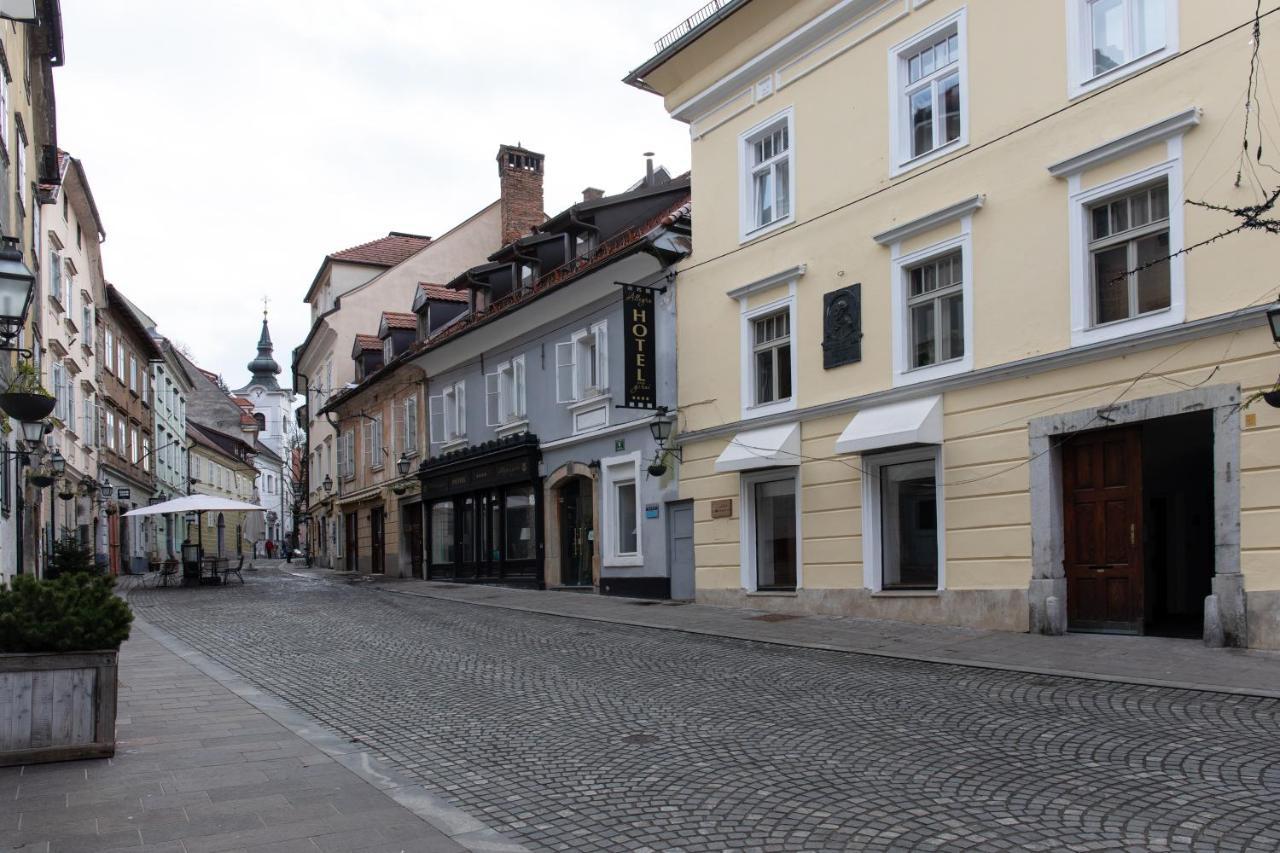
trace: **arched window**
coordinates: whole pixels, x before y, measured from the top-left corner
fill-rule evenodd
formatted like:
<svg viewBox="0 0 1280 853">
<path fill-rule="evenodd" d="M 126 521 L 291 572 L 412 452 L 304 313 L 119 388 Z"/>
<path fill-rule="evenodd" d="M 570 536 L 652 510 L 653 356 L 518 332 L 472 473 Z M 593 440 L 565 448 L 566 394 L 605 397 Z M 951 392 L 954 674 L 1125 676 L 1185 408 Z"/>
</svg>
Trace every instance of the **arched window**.
<svg viewBox="0 0 1280 853">
<path fill-rule="evenodd" d="M 260 431 L 265 432 L 267 428 L 265 416 L 262 412 L 254 413 L 253 418 L 257 423 Z"/>
</svg>

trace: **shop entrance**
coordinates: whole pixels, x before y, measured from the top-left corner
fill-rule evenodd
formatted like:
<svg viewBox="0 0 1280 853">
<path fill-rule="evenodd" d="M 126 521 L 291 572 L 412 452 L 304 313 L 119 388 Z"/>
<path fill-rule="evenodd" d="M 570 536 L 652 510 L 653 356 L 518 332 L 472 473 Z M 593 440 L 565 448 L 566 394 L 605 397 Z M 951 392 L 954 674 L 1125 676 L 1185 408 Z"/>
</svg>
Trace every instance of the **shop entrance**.
<svg viewBox="0 0 1280 853">
<path fill-rule="evenodd" d="M 561 561 L 561 585 L 568 587 L 591 587 L 593 582 L 594 526 L 594 501 L 592 480 L 587 477 L 574 477 L 558 488 Z"/>
<path fill-rule="evenodd" d="M 1076 631 L 1197 637 L 1203 633 L 1203 601 L 1210 592 L 1214 563 L 1212 415 L 1206 411 L 1067 436 L 1062 439 L 1063 518 L 1068 630 Z"/>
</svg>

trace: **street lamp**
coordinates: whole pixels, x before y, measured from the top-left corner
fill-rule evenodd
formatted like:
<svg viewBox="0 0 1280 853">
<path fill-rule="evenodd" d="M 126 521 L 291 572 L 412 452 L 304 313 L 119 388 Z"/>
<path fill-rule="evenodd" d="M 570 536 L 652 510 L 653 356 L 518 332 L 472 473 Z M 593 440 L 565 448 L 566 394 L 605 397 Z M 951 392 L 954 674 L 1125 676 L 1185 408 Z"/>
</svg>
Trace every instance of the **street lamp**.
<svg viewBox="0 0 1280 853">
<path fill-rule="evenodd" d="M 402 477 L 408 474 L 411 463 L 407 453 L 402 453 L 396 464 L 398 474 Z"/>
<path fill-rule="evenodd" d="M 61 476 L 66 471 L 66 460 L 60 450 L 55 449 L 51 457 L 50 462 L 53 473 L 57 476 Z"/>
<path fill-rule="evenodd" d="M 107 479 L 104 471 L 102 478 L 98 483 L 99 492 L 100 496 L 103 500 L 107 500 L 111 498 L 113 493 L 113 486 Z"/>
<path fill-rule="evenodd" d="M 5 236 L 0 239 L 0 335 L 6 344 L 16 336 L 24 321 L 33 297 L 35 276 L 25 263 L 17 237 Z"/>
<path fill-rule="evenodd" d="M 333 487 L 333 481 L 330 475 L 326 475 L 322 483 L 322 486 L 326 493 L 331 492 Z"/>
<path fill-rule="evenodd" d="M 1280 300 L 1277 300 L 1276 304 L 1266 312 L 1267 317 L 1273 339 L 1277 345 L 1280 345 Z"/>
<path fill-rule="evenodd" d="M 680 449 L 668 447 L 667 443 L 673 431 L 674 419 L 665 407 L 658 407 L 655 418 L 650 423 L 650 430 L 657 447 L 654 460 L 647 469 L 650 476 L 657 477 L 663 476 L 667 470 L 665 456 L 669 454 L 680 460 Z"/>
<path fill-rule="evenodd" d="M 45 425 L 43 421 L 19 421 L 23 439 L 33 451 L 40 443 L 45 431 Z"/>
</svg>

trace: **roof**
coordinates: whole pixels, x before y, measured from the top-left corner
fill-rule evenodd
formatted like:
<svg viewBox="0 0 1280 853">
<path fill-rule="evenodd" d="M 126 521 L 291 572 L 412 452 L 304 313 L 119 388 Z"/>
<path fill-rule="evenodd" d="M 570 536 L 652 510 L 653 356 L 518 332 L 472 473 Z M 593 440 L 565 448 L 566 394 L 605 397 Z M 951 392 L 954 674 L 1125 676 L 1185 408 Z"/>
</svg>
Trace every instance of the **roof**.
<svg viewBox="0 0 1280 853">
<path fill-rule="evenodd" d="M 372 335 L 357 334 L 355 337 L 355 343 L 361 350 L 373 350 L 382 351 L 382 340 L 376 336 Z"/>
<path fill-rule="evenodd" d="M 191 420 L 187 420 L 188 435 L 192 437 L 197 443 L 221 453 L 226 456 L 240 460 L 257 453 L 255 448 L 243 440 Z"/>
<path fill-rule="evenodd" d="M 382 315 L 382 320 L 390 329 L 400 329 L 417 330 L 417 319 L 415 315 L 411 313 L 384 311 Z"/>
<path fill-rule="evenodd" d="M 644 78 L 728 17 L 745 6 L 750 0 L 712 0 L 661 38 L 655 44 L 655 55 L 625 76 L 622 81 L 645 91 L 655 91 L 645 82 Z"/>
<path fill-rule="evenodd" d="M 326 257 L 331 260 L 389 267 L 397 265 L 427 246 L 431 241 L 431 237 L 391 231 L 387 236 L 330 254 Z"/>
<path fill-rule="evenodd" d="M 441 301 L 456 302 L 467 302 L 469 298 L 466 294 L 463 294 L 439 284 L 420 282 L 418 286 L 420 292 L 424 298 Z"/>
<path fill-rule="evenodd" d="M 119 317 L 122 325 L 129 327 L 137 339 L 136 343 L 142 348 L 148 360 L 161 360 L 163 357 L 154 339 L 132 305 L 114 285 L 107 283 L 106 288 L 108 299 L 108 307 L 114 309 L 114 313 Z"/>
</svg>

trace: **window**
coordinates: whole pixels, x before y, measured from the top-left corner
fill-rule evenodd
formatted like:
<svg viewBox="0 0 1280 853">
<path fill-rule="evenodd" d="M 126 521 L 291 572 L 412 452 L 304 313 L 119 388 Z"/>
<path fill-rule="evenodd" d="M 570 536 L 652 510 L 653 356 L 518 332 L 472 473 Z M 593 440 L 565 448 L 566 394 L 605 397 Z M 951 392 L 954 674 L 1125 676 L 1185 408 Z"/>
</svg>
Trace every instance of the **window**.
<svg viewBox="0 0 1280 853">
<path fill-rule="evenodd" d="M 792 471 L 781 473 L 775 471 L 741 476 L 741 505 L 743 509 L 741 520 L 743 586 L 749 590 L 795 590 L 799 584 L 799 518 L 797 498 L 798 488 L 796 472 Z"/>
<path fill-rule="evenodd" d="M 1178 30 L 1176 0 L 1073 0 L 1076 9 L 1069 21 L 1069 35 L 1074 45 L 1072 63 L 1072 95 L 1079 94 L 1154 63 L 1176 51 Z"/>
<path fill-rule="evenodd" d="M 52 389 L 55 399 L 54 417 L 65 423 L 67 419 L 66 404 L 65 370 L 60 362 L 51 362 L 51 379 Z"/>
<path fill-rule="evenodd" d="M 137 465 L 140 460 L 140 449 L 138 429 L 135 427 L 130 430 L 130 459 L 133 464 Z"/>
<path fill-rule="evenodd" d="M 62 274 L 62 263 L 59 254 L 51 249 L 49 259 L 49 294 L 55 298 L 64 309 L 66 305 Z"/>
<path fill-rule="evenodd" d="M 964 9 L 912 39 L 894 48 L 890 55 L 892 94 L 895 104 L 891 112 L 895 173 L 913 167 L 965 144 L 967 135 L 967 72 L 965 50 Z"/>
<path fill-rule="evenodd" d="M 365 467 L 370 470 L 381 470 L 384 464 L 383 455 L 383 416 L 379 414 L 371 417 L 363 417 L 362 422 L 363 433 L 362 438 Z"/>
<path fill-rule="evenodd" d="M 129 357 L 129 377 L 128 381 L 130 391 L 136 394 L 139 390 L 138 375 L 138 365 L 135 357 L 131 354 Z"/>
<path fill-rule="evenodd" d="M 19 126 L 16 148 L 18 186 L 17 190 L 20 205 L 24 210 L 26 206 L 26 196 L 28 191 L 26 154 L 27 143 L 23 129 Z M 38 235 L 38 225 L 36 231 Z"/>
<path fill-rule="evenodd" d="M 436 502 L 431 506 L 430 517 L 430 527 L 431 547 L 430 562 L 434 565 L 449 565 L 455 561 L 455 510 L 453 501 Z"/>
<path fill-rule="evenodd" d="M 391 337 L 388 337 L 383 340 L 382 347 L 383 360 L 384 364 L 390 363 L 393 357 L 393 349 Z"/>
<path fill-rule="evenodd" d="M 464 439 L 466 434 L 466 411 L 465 382 L 460 381 L 447 386 L 441 394 L 430 398 L 431 440 L 435 444 L 448 443 Z"/>
<path fill-rule="evenodd" d="M 601 460 L 601 525 L 603 538 L 601 550 L 604 566 L 643 566 L 639 486 L 641 466 L 641 453 L 633 453 Z"/>
<path fill-rule="evenodd" d="M 82 305 L 82 317 L 81 340 L 86 347 L 90 347 L 90 343 L 93 339 L 93 310 L 91 305 L 86 303 Z"/>
<path fill-rule="evenodd" d="M 508 362 L 501 363 L 495 372 L 486 375 L 486 405 L 487 425 L 493 427 L 501 426 L 522 420 L 525 415 L 525 368 L 524 356 L 520 355 Z"/>
<path fill-rule="evenodd" d="M 83 400 L 82 406 L 83 410 L 83 429 L 81 437 L 85 445 L 91 447 L 95 444 L 94 415 L 95 406 L 91 395 L 86 394 Z"/>
<path fill-rule="evenodd" d="M 513 486 L 506 490 L 504 498 L 504 523 L 506 538 L 506 547 L 505 556 L 507 560 L 536 560 L 536 507 L 534 486 Z"/>
<path fill-rule="evenodd" d="M 144 437 L 142 440 L 141 451 L 141 463 L 144 471 L 150 471 L 150 439 Z"/>
<path fill-rule="evenodd" d="M 404 399 L 398 409 L 401 414 L 400 443 L 399 448 L 400 454 L 415 455 L 418 451 L 417 435 L 418 423 L 418 415 L 417 396 L 413 395 Z"/>
<path fill-rule="evenodd" d="M 109 372 L 116 373 L 114 358 L 114 338 L 112 330 L 109 328 L 104 330 L 105 366 Z"/>
<path fill-rule="evenodd" d="M 741 139 L 742 186 L 742 239 L 747 240 L 761 232 L 793 221 L 794 213 L 793 113 L 789 110 L 744 133 Z"/>
<path fill-rule="evenodd" d="M 65 297 L 62 301 L 63 305 L 66 310 L 69 317 L 72 315 L 75 283 L 75 269 L 70 259 L 66 259 L 63 278 Z"/>
<path fill-rule="evenodd" d="M 4 71 L 0 69 L 0 141 L 7 152 L 9 144 L 10 121 L 8 95 L 9 77 Z"/>
<path fill-rule="evenodd" d="M 117 375 L 120 379 L 122 383 L 127 381 L 125 353 L 124 343 L 117 339 L 116 346 L 116 355 Z"/>
<path fill-rule="evenodd" d="M 756 405 L 773 403 L 791 398 L 791 364 L 790 311 L 788 309 L 752 320 L 754 392 L 753 400 Z"/>
<path fill-rule="evenodd" d="M 109 409 L 105 412 L 106 431 L 106 445 L 109 450 L 115 451 L 117 447 L 115 436 L 115 414 Z"/>
<path fill-rule="evenodd" d="M 864 515 L 864 558 L 869 589 L 878 590 L 932 590 L 942 588 L 943 544 L 940 452 L 935 448 L 923 450 L 863 456 L 862 462 L 867 474 L 863 479 L 864 505 L 871 510 Z"/>
<path fill-rule="evenodd" d="M 1093 205 L 1089 207 L 1091 291 L 1093 302 L 1092 322 L 1096 326 L 1170 308 L 1170 264 L 1162 260 L 1170 255 L 1168 187 L 1166 180 Z"/>
<path fill-rule="evenodd" d="M 961 250 L 919 264 L 907 269 L 907 304 L 910 332 L 910 366 L 914 369 L 962 358 L 965 350 L 964 327 L 963 263 Z"/>
<path fill-rule="evenodd" d="M 602 321 L 573 334 L 570 341 L 556 343 L 557 375 L 557 400 L 562 403 L 581 401 L 604 395 L 608 392 L 607 321 Z"/>
</svg>

